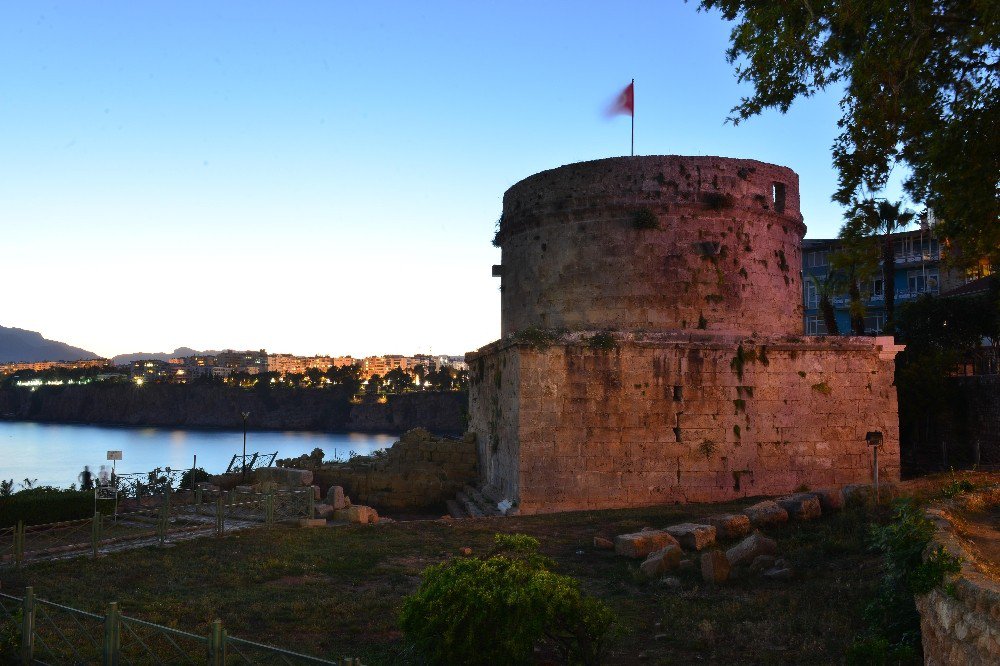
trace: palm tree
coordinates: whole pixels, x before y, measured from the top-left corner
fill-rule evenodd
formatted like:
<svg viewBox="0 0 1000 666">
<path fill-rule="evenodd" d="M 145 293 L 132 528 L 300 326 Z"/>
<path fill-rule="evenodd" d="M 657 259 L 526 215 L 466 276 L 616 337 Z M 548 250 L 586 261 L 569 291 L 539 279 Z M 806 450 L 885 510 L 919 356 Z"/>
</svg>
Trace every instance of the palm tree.
<svg viewBox="0 0 1000 666">
<path fill-rule="evenodd" d="M 883 332 L 892 333 L 895 327 L 894 320 L 895 291 L 894 287 L 895 257 L 892 234 L 905 228 L 915 217 L 914 211 L 902 209 L 902 201 L 890 202 L 888 200 L 868 198 L 854 203 L 847 217 L 844 229 L 851 228 L 858 236 L 872 238 L 879 244 L 881 258 L 886 321 Z"/>
<path fill-rule="evenodd" d="M 861 297 L 861 283 L 869 281 L 876 268 L 875 255 L 869 242 L 852 227 L 845 223 L 840 233 L 841 244 L 831 256 L 831 272 L 836 271 L 838 277 L 837 281 L 841 288 L 846 287 L 850 300 L 849 313 L 851 325 L 851 334 L 858 336 L 865 335 L 865 307 Z"/>
<path fill-rule="evenodd" d="M 840 286 L 839 273 L 832 270 L 826 276 L 810 275 L 809 278 L 815 286 L 819 301 L 818 305 L 823 317 L 828 335 L 840 335 L 839 327 L 836 320 L 832 299 L 837 293 Z"/>
</svg>

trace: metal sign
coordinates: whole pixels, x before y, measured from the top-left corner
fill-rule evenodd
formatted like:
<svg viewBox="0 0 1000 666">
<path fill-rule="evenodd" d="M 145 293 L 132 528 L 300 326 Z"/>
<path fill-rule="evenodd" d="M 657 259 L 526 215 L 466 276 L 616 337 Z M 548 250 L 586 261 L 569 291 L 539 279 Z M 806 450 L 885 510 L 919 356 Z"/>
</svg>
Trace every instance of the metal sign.
<svg viewBox="0 0 1000 666">
<path fill-rule="evenodd" d="M 122 460 L 122 450 L 108 450 L 107 453 L 107 460 L 113 461 Z"/>
</svg>

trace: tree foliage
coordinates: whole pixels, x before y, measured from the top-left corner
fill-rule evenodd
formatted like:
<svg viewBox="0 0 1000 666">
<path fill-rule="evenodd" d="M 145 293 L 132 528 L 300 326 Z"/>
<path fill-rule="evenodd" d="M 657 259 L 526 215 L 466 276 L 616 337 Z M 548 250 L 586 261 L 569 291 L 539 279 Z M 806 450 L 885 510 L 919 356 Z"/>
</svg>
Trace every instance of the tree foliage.
<svg viewBox="0 0 1000 666">
<path fill-rule="evenodd" d="M 846 206 L 861 193 L 882 191 L 895 164 L 910 167 L 904 185 L 911 198 L 932 208 L 941 220 L 940 233 L 957 243 L 967 261 L 985 255 L 1000 263 L 1000 92 L 1000 4 L 993 0 L 788 0 L 762 3 L 745 0 L 701 0 L 701 9 L 718 9 L 725 19 L 734 22 L 727 58 L 736 65 L 738 80 L 751 83 L 755 90 L 734 108 L 731 120 L 738 123 L 773 107 L 785 113 L 797 97 L 807 97 L 832 86 L 842 86 L 840 134 L 833 145 L 833 161 L 839 172 L 839 187 L 833 198 Z"/>
</svg>

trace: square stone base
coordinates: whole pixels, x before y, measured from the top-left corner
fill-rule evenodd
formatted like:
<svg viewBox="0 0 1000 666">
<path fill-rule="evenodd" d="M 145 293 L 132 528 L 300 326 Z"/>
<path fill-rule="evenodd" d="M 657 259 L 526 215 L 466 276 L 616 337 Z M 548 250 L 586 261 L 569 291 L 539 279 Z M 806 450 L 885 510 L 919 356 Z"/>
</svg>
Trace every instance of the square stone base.
<svg viewBox="0 0 1000 666">
<path fill-rule="evenodd" d="M 895 348 L 890 338 L 745 338 L 715 334 L 614 334 L 613 345 L 607 333 L 573 333 L 556 339 L 502 340 L 467 356 L 470 366 L 470 430 L 476 433 L 483 481 L 518 503 L 521 514 L 557 511 L 630 507 L 680 502 L 708 502 L 865 482 L 872 479 L 872 452 L 865 439 L 871 430 L 884 434 L 879 456 L 880 479 L 891 482 L 899 478 L 897 395 L 893 385 Z"/>
</svg>

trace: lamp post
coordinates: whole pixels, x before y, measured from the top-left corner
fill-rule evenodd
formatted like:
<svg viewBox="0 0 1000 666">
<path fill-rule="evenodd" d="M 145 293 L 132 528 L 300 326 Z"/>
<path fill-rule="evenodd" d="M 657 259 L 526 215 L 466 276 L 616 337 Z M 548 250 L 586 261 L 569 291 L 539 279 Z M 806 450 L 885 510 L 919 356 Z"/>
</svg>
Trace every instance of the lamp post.
<svg viewBox="0 0 1000 666">
<path fill-rule="evenodd" d="M 247 426 L 247 420 L 251 412 L 241 412 L 243 419 L 243 446 L 242 469 L 242 480 L 245 484 L 246 478 L 246 448 Z"/>
</svg>

